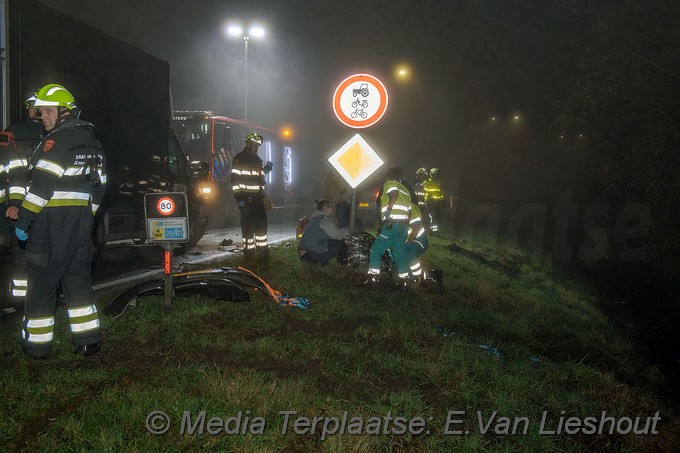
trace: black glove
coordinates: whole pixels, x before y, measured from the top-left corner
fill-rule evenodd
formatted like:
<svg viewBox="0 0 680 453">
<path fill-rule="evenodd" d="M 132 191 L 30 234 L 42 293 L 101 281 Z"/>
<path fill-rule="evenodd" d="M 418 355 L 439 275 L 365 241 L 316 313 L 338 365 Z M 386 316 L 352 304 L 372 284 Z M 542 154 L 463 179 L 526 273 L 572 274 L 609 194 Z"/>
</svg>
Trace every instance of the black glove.
<svg viewBox="0 0 680 453">
<path fill-rule="evenodd" d="M 270 161 L 268 161 L 263 168 L 264 172 L 265 175 L 271 172 L 273 167 L 273 163 Z"/>
</svg>

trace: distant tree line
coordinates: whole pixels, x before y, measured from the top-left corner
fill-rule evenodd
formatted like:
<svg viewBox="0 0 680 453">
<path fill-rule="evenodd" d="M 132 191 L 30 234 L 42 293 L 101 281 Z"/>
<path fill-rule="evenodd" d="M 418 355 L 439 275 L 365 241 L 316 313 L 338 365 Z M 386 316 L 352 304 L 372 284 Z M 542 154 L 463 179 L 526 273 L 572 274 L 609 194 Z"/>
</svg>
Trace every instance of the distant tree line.
<svg viewBox="0 0 680 453">
<path fill-rule="evenodd" d="M 610 215 L 614 217 L 632 203 L 639 203 L 649 210 L 651 225 L 648 236 L 639 240 L 646 242 L 646 257 L 644 264 L 650 274 L 666 282 L 679 283 L 680 261 L 677 257 L 680 249 L 680 154 L 680 3 L 660 0 L 622 0 L 615 2 L 569 1 L 578 26 L 571 35 L 570 47 L 577 56 L 577 67 L 572 69 L 571 87 L 558 103 L 558 125 L 579 161 L 577 168 L 582 176 L 581 199 L 603 201 L 611 207 Z"/>
</svg>

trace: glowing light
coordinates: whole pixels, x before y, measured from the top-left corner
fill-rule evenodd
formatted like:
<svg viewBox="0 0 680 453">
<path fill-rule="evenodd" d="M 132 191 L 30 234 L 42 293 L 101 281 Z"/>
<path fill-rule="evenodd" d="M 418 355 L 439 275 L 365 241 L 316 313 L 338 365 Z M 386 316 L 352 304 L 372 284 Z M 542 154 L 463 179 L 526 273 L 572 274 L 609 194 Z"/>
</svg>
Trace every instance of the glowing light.
<svg viewBox="0 0 680 453">
<path fill-rule="evenodd" d="M 411 69 L 408 65 L 404 64 L 398 64 L 394 69 L 394 77 L 398 80 L 402 81 L 403 82 L 410 80 L 412 71 L 411 70 Z"/>
<path fill-rule="evenodd" d="M 243 30 L 240 26 L 234 25 L 229 25 L 227 28 L 227 34 L 231 36 L 240 37 L 242 34 Z"/>
<path fill-rule="evenodd" d="M 264 38 L 265 34 L 265 31 L 263 27 L 259 26 L 254 26 L 250 28 L 249 33 L 250 36 L 256 38 Z"/>
</svg>

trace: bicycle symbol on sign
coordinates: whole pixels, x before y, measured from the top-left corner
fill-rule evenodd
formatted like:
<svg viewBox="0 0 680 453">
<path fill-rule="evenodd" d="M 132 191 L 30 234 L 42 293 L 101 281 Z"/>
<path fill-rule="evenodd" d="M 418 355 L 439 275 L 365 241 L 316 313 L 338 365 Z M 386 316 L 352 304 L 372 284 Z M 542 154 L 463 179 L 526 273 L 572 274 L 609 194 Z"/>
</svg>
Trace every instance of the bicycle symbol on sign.
<svg viewBox="0 0 680 453">
<path fill-rule="evenodd" d="M 365 119 L 368 115 L 365 111 L 364 109 L 357 108 L 353 113 L 352 111 L 350 115 L 352 119 L 358 118 L 356 117 L 359 116 L 363 119 Z"/>
<path fill-rule="evenodd" d="M 350 115 L 352 119 L 359 117 L 365 119 L 368 115 L 365 111 L 369 104 L 367 99 L 361 99 L 368 97 L 369 93 L 369 88 L 367 83 L 361 83 L 359 87 L 352 90 L 353 97 L 359 97 L 353 101 L 351 105 L 355 110 Z"/>
</svg>

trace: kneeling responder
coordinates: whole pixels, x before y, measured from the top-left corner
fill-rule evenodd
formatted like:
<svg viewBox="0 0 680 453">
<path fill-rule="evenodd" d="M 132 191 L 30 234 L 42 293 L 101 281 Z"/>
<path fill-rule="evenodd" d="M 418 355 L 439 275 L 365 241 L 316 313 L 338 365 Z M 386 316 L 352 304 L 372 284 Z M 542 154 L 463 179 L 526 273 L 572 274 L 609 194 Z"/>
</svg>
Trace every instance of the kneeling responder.
<svg viewBox="0 0 680 453">
<path fill-rule="evenodd" d="M 399 281 L 397 288 L 405 291 L 407 287 L 409 268 L 406 256 L 406 246 L 411 198 L 409 191 L 401 182 L 402 170 L 400 166 L 391 166 L 386 173 L 386 181 L 383 187 L 380 203 L 381 217 L 381 226 L 378 234 L 371 248 L 369 258 L 368 279 L 364 284 L 372 288 L 376 288 L 380 277 L 381 259 L 386 250 L 390 250 L 398 267 Z"/>
</svg>

